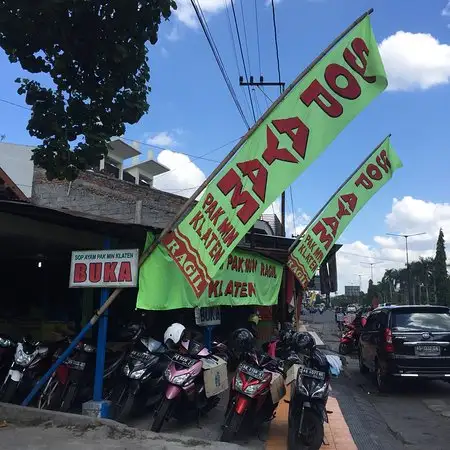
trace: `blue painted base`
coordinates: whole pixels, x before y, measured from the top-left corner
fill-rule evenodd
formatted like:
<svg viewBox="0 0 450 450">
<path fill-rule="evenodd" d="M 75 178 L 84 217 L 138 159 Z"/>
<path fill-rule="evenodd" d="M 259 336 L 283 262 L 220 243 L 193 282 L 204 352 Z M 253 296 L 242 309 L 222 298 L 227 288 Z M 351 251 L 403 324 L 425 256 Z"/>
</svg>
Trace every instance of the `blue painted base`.
<svg viewBox="0 0 450 450">
<path fill-rule="evenodd" d="M 98 401 L 92 401 L 94 400 L 83 403 L 82 408 L 82 415 L 99 418 L 109 418 L 110 414 L 111 402 L 106 400 Z"/>
</svg>

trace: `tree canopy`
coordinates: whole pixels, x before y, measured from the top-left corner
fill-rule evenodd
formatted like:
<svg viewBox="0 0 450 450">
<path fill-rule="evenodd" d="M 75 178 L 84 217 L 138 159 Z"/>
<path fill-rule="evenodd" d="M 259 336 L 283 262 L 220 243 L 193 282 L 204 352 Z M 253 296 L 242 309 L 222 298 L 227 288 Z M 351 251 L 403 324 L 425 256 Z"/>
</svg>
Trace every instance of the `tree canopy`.
<svg viewBox="0 0 450 450">
<path fill-rule="evenodd" d="M 49 179 L 55 178 L 73 180 L 79 172 L 95 165 L 107 152 L 107 144 L 111 137 L 125 134 L 125 124 L 135 124 L 149 109 L 148 100 L 150 73 L 146 43 L 156 44 L 161 20 L 170 18 L 171 10 L 177 8 L 174 0 L 0 0 L 0 44 L 12 63 L 20 63 L 23 69 L 33 74 L 45 74 L 37 79 L 16 79 L 19 84 L 18 93 L 25 96 L 25 100 L 32 110 L 27 129 L 31 135 L 43 141 L 33 152 L 34 163 L 45 169 Z"/>
</svg>

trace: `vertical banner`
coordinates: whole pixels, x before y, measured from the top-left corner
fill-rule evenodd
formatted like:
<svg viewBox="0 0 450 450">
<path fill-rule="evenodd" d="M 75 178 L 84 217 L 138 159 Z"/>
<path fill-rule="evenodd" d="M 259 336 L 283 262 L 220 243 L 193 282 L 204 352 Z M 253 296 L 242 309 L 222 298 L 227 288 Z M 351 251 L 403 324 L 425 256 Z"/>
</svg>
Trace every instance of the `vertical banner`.
<svg viewBox="0 0 450 450">
<path fill-rule="evenodd" d="M 287 265 L 305 289 L 336 241 L 348 225 L 374 194 L 391 179 L 395 170 L 402 167 L 402 163 L 395 151 L 390 144 L 390 139 L 388 136 L 368 157 L 333 196 L 303 232 L 299 243 L 290 254 Z"/>
<path fill-rule="evenodd" d="M 178 226 L 161 240 L 198 297 L 202 294 L 227 257 L 265 210 L 325 149 L 348 124 L 356 116 L 387 87 L 387 79 L 367 12 L 351 26 L 347 32 L 337 39 L 328 52 L 322 54 L 317 61 L 298 77 L 255 125 L 233 151 L 239 150 L 210 183 L 197 204 Z"/>
</svg>

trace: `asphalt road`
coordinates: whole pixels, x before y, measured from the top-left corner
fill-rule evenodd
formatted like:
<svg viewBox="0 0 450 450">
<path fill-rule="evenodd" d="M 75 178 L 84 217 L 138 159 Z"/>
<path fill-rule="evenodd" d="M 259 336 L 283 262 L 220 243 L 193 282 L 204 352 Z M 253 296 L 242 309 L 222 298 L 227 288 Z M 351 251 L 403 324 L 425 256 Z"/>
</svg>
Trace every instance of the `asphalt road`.
<svg viewBox="0 0 450 450">
<path fill-rule="evenodd" d="M 408 449 L 415 450 L 444 450 L 450 448 L 450 384 L 443 382 L 425 382 L 409 380 L 402 380 L 395 385 L 393 392 L 386 394 L 379 394 L 370 375 L 365 376 L 359 373 L 357 355 L 347 357 L 347 363 L 343 374 L 332 383 L 333 393 L 337 398 L 352 434 L 359 450 L 381 449 L 386 450 Z M 316 314 L 302 316 L 308 329 L 317 332 L 331 349 L 337 351 L 339 340 L 333 312 L 329 311 L 322 315 Z"/>
</svg>

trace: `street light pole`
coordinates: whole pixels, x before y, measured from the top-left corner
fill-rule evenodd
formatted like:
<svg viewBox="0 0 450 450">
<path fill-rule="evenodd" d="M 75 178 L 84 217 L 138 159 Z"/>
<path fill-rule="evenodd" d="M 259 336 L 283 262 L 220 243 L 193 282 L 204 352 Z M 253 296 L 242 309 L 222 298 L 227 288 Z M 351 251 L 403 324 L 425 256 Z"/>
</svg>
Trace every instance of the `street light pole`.
<svg viewBox="0 0 450 450">
<path fill-rule="evenodd" d="M 364 264 L 370 265 L 371 274 L 371 278 L 372 282 L 374 281 L 373 272 L 373 266 L 379 263 L 380 262 L 369 263 L 365 262 L 361 262 L 362 266 Z"/>
<path fill-rule="evenodd" d="M 408 303 L 412 306 L 413 302 L 411 294 L 411 272 L 409 262 L 408 238 L 411 237 L 427 234 L 424 232 L 420 232 L 422 233 L 408 234 L 400 234 L 386 233 L 387 235 L 397 237 L 401 237 L 405 238 L 405 242 L 406 264 L 408 280 L 407 282 L 408 298 Z"/>
</svg>

